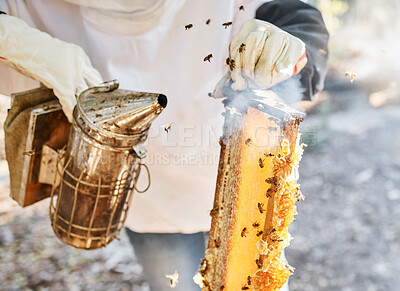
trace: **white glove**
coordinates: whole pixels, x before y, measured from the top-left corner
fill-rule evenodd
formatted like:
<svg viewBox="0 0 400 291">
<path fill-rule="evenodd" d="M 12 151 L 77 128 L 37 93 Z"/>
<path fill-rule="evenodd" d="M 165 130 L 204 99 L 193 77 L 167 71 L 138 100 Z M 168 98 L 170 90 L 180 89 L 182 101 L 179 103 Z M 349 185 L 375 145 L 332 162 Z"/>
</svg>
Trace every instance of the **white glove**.
<svg viewBox="0 0 400 291">
<path fill-rule="evenodd" d="M 299 72 L 306 64 L 307 60 L 305 52 L 305 44 L 301 40 L 294 36 L 267 22 L 255 19 L 253 19 L 244 23 L 239 32 L 235 35 L 230 44 L 229 49 L 230 66 L 231 68 L 232 89 L 237 90 L 243 90 L 249 87 L 255 88 L 256 87 L 269 88 Z"/>
<path fill-rule="evenodd" d="M 89 59 L 81 47 L 64 42 L 52 37 L 48 34 L 31 27 L 23 21 L 15 17 L 4 15 L 0 15 L 0 61 L 1 61 L 25 75 L 43 83 L 46 87 L 53 89 L 54 93 L 58 98 L 69 121 L 72 122 L 72 111 L 76 103 L 76 97 L 84 90 L 88 88 L 99 84 L 103 81 L 99 72 L 93 68 Z"/>
</svg>

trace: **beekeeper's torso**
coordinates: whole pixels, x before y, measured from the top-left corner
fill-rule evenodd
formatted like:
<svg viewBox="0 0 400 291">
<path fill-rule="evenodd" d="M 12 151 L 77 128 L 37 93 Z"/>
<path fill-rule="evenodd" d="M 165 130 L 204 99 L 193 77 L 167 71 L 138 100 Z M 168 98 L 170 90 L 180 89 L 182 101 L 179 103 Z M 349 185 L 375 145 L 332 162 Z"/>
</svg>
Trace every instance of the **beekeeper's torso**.
<svg viewBox="0 0 400 291">
<path fill-rule="evenodd" d="M 116 1 L 94 0 L 11 0 L 7 2 L 10 14 L 21 18 L 37 28 L 63 40 L 80 45 L 90 57 L 94 67 L 98 69 L 105 80 L 118 79 L 122 89 L 163 93 L 169 98 L 168 107 L 153 124 L 148 139 L 148 155 L 144 162 L 149 166 L 151 174 L 151 188 L 143 194 L 135 194 L 125 226 L 139 232 L 179 232 L 188 233 L 208 230 L 210 226 L 209 211 L 212 207 L 219 155 L 218 140 L 222 132 L 223 119 L 221 115 L 223 107 L 220 101 L 211 99 L 207 95 L 226 71 L 225 59 L 228 55 L 228 46 L 232 36 L 245 20 L 254 18 L 255 10 L 265 1 L 205 0 L 138 0 L 134 1 L 122 0 Z M 8 94 L 33 88 L 37 83 L 0 64 L 0 93 Z M 137 188 L 145 188 L 147 180 L 143 173 Z M 233 21 L 233 26 L 225 29 L 221 23 Z M 165 124 L 172 124 L 168 133 L 164 130 Z M 209 54 L 213 56 L 209 62 L 202 60 Z M 187 24 L 193 24 L 192 28 L 185 30 Z M 244 4 L 244 11 L 238 8 Z"/>
</svg>

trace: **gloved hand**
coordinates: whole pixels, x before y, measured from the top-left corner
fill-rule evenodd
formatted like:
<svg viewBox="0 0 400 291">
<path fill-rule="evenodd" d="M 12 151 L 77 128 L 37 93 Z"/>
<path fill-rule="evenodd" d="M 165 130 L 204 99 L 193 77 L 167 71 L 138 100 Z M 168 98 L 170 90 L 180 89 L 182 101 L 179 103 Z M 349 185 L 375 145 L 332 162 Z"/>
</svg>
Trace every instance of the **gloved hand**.
<svg viewBox="0 0 400 291">
<path fill-rule="evenodd" d="M 102 78 L 99 72 L 93 68 L 89 59 L 81 47 L 64 42 L 36 29 L 31 27 L 23 21 L 15 17 L 4 15 L 0 15 L 0 60 L 23 74 L 43 83 L 47 87 L 53 89 L 54 93 L 58 98 L 69 121 L 72 122 L 72 111 L 76 102 L 76 96 L 89 87 L 95 86 L 103 82 Z"/>
<path fill-rule="evenodd" d="M 269 88 L 299 72 L 307 64 L 307 58 L 305 52 L 305 44 L 298 38 L 265 21 L 253 19 L 244 23 L 239 32 L 235 35 L 230 44 L 229 51 L 232 85 L 232 89 L 237 90 L 243 90 L 248 87 L 253 88 L 258 87 Z"/>
</svg>

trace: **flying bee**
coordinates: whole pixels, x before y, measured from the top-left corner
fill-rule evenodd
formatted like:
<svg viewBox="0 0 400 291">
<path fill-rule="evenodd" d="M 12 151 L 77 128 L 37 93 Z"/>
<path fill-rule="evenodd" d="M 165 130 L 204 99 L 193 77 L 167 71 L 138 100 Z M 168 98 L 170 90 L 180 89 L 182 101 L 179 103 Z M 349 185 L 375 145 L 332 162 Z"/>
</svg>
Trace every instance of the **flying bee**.
<svg viewBox="0 0 400 291">
<path fill-rule="evenodd" d="M 248 138 L 247 140 L 246 138 L 245 145 L 247 145 L 247 146 L 251 144 L 252 141 L 251 138 Z"/>
<path fill-rule="evenodd" d="M 229 56 L 226 60 L 226 65 L 230 65 L 230 59 Z"/>
<path fill-rule="evenodd" d="M 242 230 L 241 235 L 241 237 L 246 237 L 247 232 L 248 232 L 246 227 L 245 226 Z"/>
<path fill-rule="evenodd" d="M 231 21 L 227 22 L 226 22 L 221 25 L 224 26 L 225 29 L 233 24 L 232 23 Z"/>
<path fill-rule="evenodd" d="M 239 8 L 239 11 L 244 11 L 245 10 L 243 5 L 242 4 Z"/>
<path fill-rule="evenodd" d="M 211 20 L 212 19 L 207 19 L 206 21 L 206 25 L 209 25 Z"/>
<path fill-rule="evenodd" d="M 246 45 L 243 43 L 242 43 L 239 48 L 239 53 L 243 53 L 245 51 Z"/>
<path fill-rule="evenodd" d="M 259 159 L 259 164 L 260 168 L 264 168 L 263 160 L 260 158 Z"/>
<path fill-rule="evenodd" d="M 263 207 L 264 207 L 264 204 L 263 203 L 259 203 L 257 204 L 258 208 L 259 211 L 262 215 L 265 210 Z"/>
<path fill-rule="evenodd" d="M 258 231 L 256 235 L 258 237 L 262 235 L 263 233 L 263 231 Z"/>
<path fill-rule="evenodd" d="M 203 60 L 205 63 L 205 61 L 212 62 L 210 61 L 213 56 L 214 55 L 210 54 L 206 56 Z"/>
<path fill-rule="evenodd" d="M 264 156 L 269 157 L 275 156 L 274 155 L 274 153 L 273 155 L 270 151 L 269 153 L 264 153 Z"/>
<path fill-rule="evenodd" d="M 255 228 L 258 228 L 260 225 L 258 221 L 255 222 L 251 225 Z"/>
<path fill-rule="evenodd" d="M 249 287 L 245 285 L 240 289 L 243 290 L 249 290 Z"/>
<path fill-rule="evenodd" d="M 185 30 L 188 30 L 192 28 L 193 26 L 193 24 L 188 24 L 186 25 L 185 26 Z"/>
<path fill-rule="evenodd" d="M 164 130 L 168 133 L 171 128 L 172 124 L 171 123 L 168 123 L 164 126 Z"/>
<path fill-rule="evenodd" d="M 250 285 L 251 285 L 251 276 L 248 276 L 247 279 L 247 284 Z"/>
<path fill-rule="evenodd" d="M 231 59 L 229 63 L 229 66 L 231 71 L 235 69 L 236 65 L 235 61 L 232 59 Z"/>
</svg>

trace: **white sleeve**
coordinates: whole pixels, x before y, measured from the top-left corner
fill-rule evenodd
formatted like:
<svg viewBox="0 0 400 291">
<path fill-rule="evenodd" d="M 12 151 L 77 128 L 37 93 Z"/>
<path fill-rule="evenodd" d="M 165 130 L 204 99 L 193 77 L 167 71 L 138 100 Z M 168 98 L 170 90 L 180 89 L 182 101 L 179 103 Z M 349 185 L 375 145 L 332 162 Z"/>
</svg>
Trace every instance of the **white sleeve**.
<svg viewBox="0 0 400 291">
<path fill-rule="evenodd" d="M 0 11 L 4 12 L 8 14 L 9 13 L 9 9 L 7 4 L 5 0 L 0 0 Z"/>
</svg>

